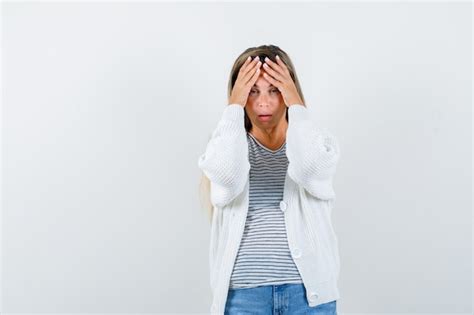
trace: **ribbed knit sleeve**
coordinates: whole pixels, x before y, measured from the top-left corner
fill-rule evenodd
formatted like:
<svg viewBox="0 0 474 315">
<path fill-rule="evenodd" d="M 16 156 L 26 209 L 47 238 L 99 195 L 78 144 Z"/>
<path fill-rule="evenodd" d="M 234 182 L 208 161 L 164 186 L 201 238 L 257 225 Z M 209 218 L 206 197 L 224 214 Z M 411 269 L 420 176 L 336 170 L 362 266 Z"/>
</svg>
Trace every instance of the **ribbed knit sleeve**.
<svg viewBox="0 0 474 315">
<path fill-rule="evenodd" d="M 288 170 L 289 176 L 297 183 L 305 188 L 309 193 L 318 198 L 325 200 L 331 200 L 335 198 L 335 192 L 333 188 L 333 177 L 335 173 L 340 154 L 339 146 L 336 138 L 325 128 L 318 128 L 309 118 L 309 114 L 306 107 L 300 104 L 290 105 L 288 112 L 288 120 L 289 120 L 286 139 L 287 145 L 286 153 L 289 161 Z"/>
<path fill-rule="evenodd" d="M 199 157 L 198 166 L 209 179 L 211 182 L 211 203 L 215 206 L 222 207 L 232 201 L 236 196 L 242 192 L 247 181 L 250 168 L 250 164 L 248 158 L 248 145 L 244 121 L 244 108 L 238 104 L 231 104 L 226 106 L 222 116 L 207 145 L 205 152 Z"/>
</svg>

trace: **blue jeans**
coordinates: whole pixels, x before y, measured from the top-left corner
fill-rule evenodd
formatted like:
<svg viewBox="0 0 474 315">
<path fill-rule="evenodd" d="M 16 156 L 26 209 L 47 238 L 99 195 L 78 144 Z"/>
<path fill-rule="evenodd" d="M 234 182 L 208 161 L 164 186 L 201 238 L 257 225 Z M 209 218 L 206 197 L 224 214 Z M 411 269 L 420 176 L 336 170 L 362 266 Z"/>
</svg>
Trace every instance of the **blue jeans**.
<svg viewBox="0 0 474 315">
<path fill-rule="evenodd" d="M 337 315 L 336 304 L 336 300 L 313 307 L 309 306 L 306 296 L 306 291 L 304 285 L 300 284 L 267 285 L 251 288 L 241 288 L 229 289 L 224 314 L 227 315 L 243 314 L 262 315 L 282 315 L 286 314 L 290 315 L 304 314 Z"/>
</svg>

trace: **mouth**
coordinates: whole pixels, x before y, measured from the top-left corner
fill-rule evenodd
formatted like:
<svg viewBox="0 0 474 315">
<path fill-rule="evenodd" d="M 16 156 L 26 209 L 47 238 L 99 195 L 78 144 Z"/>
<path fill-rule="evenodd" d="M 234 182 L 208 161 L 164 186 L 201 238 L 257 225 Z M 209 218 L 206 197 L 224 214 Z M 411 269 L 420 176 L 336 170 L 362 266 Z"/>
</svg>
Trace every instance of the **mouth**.
<svg viewBox="0 0 474 315">
<path fill-rule="evenodd" d="M 258 115 L 258 120 L 262 122 L 270 121 L 272 116 L 273 115 Z"/>
</svg>

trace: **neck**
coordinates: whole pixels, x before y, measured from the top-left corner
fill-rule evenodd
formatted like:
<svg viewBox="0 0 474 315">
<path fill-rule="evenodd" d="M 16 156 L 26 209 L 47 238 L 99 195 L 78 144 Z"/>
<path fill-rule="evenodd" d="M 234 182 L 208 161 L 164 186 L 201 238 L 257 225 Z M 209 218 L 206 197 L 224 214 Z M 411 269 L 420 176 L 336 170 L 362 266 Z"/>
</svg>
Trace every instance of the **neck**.
<svg viewBox="0 0 474 315">
<path fill-rule="evenodd" d="M 270 149 L 278 149 L 286 140 L 286 132 L 288 127 L 288 123 L 283 116 L 283 120 L 277 125 L 271 128 L 260 128 L 254 125 L 252 127 L 250 133 L 261 143 Z"/>
</svg>

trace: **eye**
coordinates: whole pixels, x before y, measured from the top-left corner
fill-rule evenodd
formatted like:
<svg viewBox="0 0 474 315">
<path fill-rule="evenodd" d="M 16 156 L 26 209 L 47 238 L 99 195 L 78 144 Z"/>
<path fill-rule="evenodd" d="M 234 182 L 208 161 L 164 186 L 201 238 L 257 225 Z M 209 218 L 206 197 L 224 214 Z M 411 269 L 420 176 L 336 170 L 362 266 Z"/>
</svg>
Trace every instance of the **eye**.
<svg viewBox="0 0 474 315">
<path fill-rule="evenodd" d="M 279 93 L 279 90 L 277 89 L 273 89 L 271 90 L 270 91 L 270 92 L 275 93 Z M 250 94 L 257 93 L 259 92 L 256 90 L 252 90 L 251 89 Z"/>
</svg>

